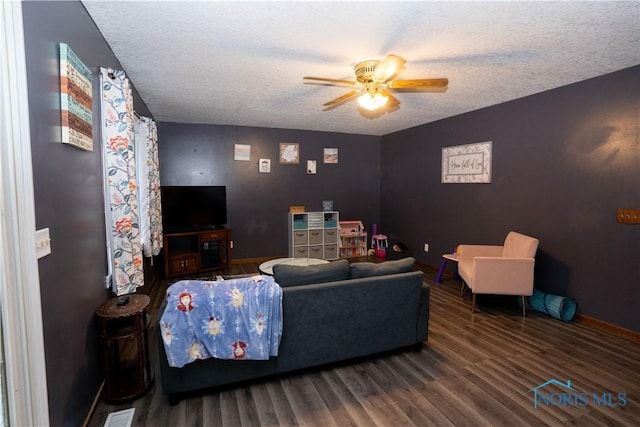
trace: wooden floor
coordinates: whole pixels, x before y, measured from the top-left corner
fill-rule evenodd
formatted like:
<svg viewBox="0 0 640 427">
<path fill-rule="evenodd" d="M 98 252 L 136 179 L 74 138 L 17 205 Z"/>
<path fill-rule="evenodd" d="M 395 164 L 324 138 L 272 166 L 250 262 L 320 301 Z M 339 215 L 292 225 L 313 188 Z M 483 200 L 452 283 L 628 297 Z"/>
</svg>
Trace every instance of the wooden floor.
<svg viewBox="0 0 640 427">
<path fill-rule="evenodd" d="M 505 304 L 505 300 L 478 296 L 478 313 L 472 315 L 470 297 L 460 297 L 460 283 L 450 279 L 434 284 L 434 271 L 425 268 L 426 280 L 431 286 L 429 337 L 421 352 L 399 351 L 359 361 L 333 365 L 217 390 L 209 390 L 184 399 L 176 406 L 169 405 L 158 378 L 149 394 L 129 404 L 112 405 L 99 401 L 89 422 L 90 427 L 102 427 L 109 412 L 135 407 L 134 426 L 426 426 L 430 425 L 481 426 L 566 426 L 636 426 L 640 425 L 640 344 L 579 322 L 565 323 L 537 312 L 531 312 L 523 319 L 516 304 Z M 153 328 L 150 332 L 152 361 L 158 377 L 155 322 L 167 282 L 158 280 L 146 289 L 152 298 Z M 257 273 L 257 264 L 235 265 L 231 274 Z M 572 392 L 553 384 L 533 389 L 553 379 L 566 384 L 569 379 Z M 533 403 L 538 391 L 537 408 Z"/>
</svg>

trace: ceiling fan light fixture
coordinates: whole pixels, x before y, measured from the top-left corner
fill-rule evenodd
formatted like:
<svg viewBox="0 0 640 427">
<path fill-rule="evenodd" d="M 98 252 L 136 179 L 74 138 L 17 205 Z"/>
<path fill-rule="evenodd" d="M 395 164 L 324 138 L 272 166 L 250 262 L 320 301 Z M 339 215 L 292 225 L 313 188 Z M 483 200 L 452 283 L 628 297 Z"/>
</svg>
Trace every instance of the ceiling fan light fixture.
<svg viewBox="0 0 640 427">
<path fill-rule="evenodd" d="M 371 93 L 368 92 L 358 97 L 358 104 L 365 109 L 369 111 L 374 111 L 386 105 L 388 101 L 388 97 L 383 95 L 379 92 Z"/>
<path fill-rule="evenodd" d="M 448 78 L 414 79 L 395 80 L 397 76 L 405 69 L 406 60 L 396 55 L 389 54 L 384 60 L 370 60 L 357 63 L 354 68 L 356 80 L 337 79 L 322 77 L 303 77 L 304 83 L 309 84 L 316 84 L 328 86 L 349 86 L 352 90 L 323 104 L 325 106 L 324 111 L 332 110 L 350 101 L 358 99 L 360 113 L 370 118 L 378 117 L 385 113 L 399 109 L 400 101 L 391 93 L 396 91 L 403 92 L 443 92 L 447 90 Z M 380 110 L 380 114 L 368 114 Z"/>
</svg>

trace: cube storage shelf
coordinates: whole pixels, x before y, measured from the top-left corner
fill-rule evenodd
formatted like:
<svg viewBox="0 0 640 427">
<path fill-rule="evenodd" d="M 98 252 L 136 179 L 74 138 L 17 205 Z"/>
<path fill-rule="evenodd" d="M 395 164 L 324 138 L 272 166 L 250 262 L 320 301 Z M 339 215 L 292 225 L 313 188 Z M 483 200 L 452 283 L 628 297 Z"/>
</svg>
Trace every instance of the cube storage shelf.
<svg viewBox="0 0 640 427">
<path fill-rule="evenodd" d="M 339 213 L 336 211 L 326 211 L 324 212 L 315 212 L 293 213 L 288 213 L 288 247 L 289 257 L 296 258 L 314 258 L 330 260 L 338 258 L 338 244 L 339 246 L 338 234 Z"/>
</svg>

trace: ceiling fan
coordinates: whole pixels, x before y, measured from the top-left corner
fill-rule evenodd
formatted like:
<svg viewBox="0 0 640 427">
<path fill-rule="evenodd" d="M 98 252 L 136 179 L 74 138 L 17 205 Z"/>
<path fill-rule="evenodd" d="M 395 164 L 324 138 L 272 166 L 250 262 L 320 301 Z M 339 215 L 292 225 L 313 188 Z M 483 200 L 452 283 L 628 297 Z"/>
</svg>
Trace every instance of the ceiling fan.
<svg viewBox="0 0 640 427">
<path fill-rule="evenodd" d="M 371 60 L 360 62 L 354 66 L 356 81 L 307 76 L 303 77 L 304 83 L 331 86 L 351 86 L 355 89 L 324 104 L 324 111 L 331 110 L 357 98 L 360 106 L 370 112 L 385 108 L 389 110 L 397 109 L 400 103 L 390 92 L 443 92 L 447 90 L 448 78 L 394 80 L 405 68 L 406 60 L 396 55 L 388 55 L 384 60 Z"/>
</svg>

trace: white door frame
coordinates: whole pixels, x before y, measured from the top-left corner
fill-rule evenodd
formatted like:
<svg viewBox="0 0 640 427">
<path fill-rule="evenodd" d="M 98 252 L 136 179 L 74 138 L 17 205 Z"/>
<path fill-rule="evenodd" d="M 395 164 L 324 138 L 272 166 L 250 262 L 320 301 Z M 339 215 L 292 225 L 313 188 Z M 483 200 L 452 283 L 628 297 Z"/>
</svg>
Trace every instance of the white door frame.
<svg viewBox="0 0 640 427">
<path fill-rule="evenodd" d="M 0 308 L 7 391 L 7 409 L 9 425 L 49 426 L 49 417 L 40 288 L 35 242 L 35 216 L 30 133 L 25 52 L 21 1 L 0 1 Z"/>
</svg>

